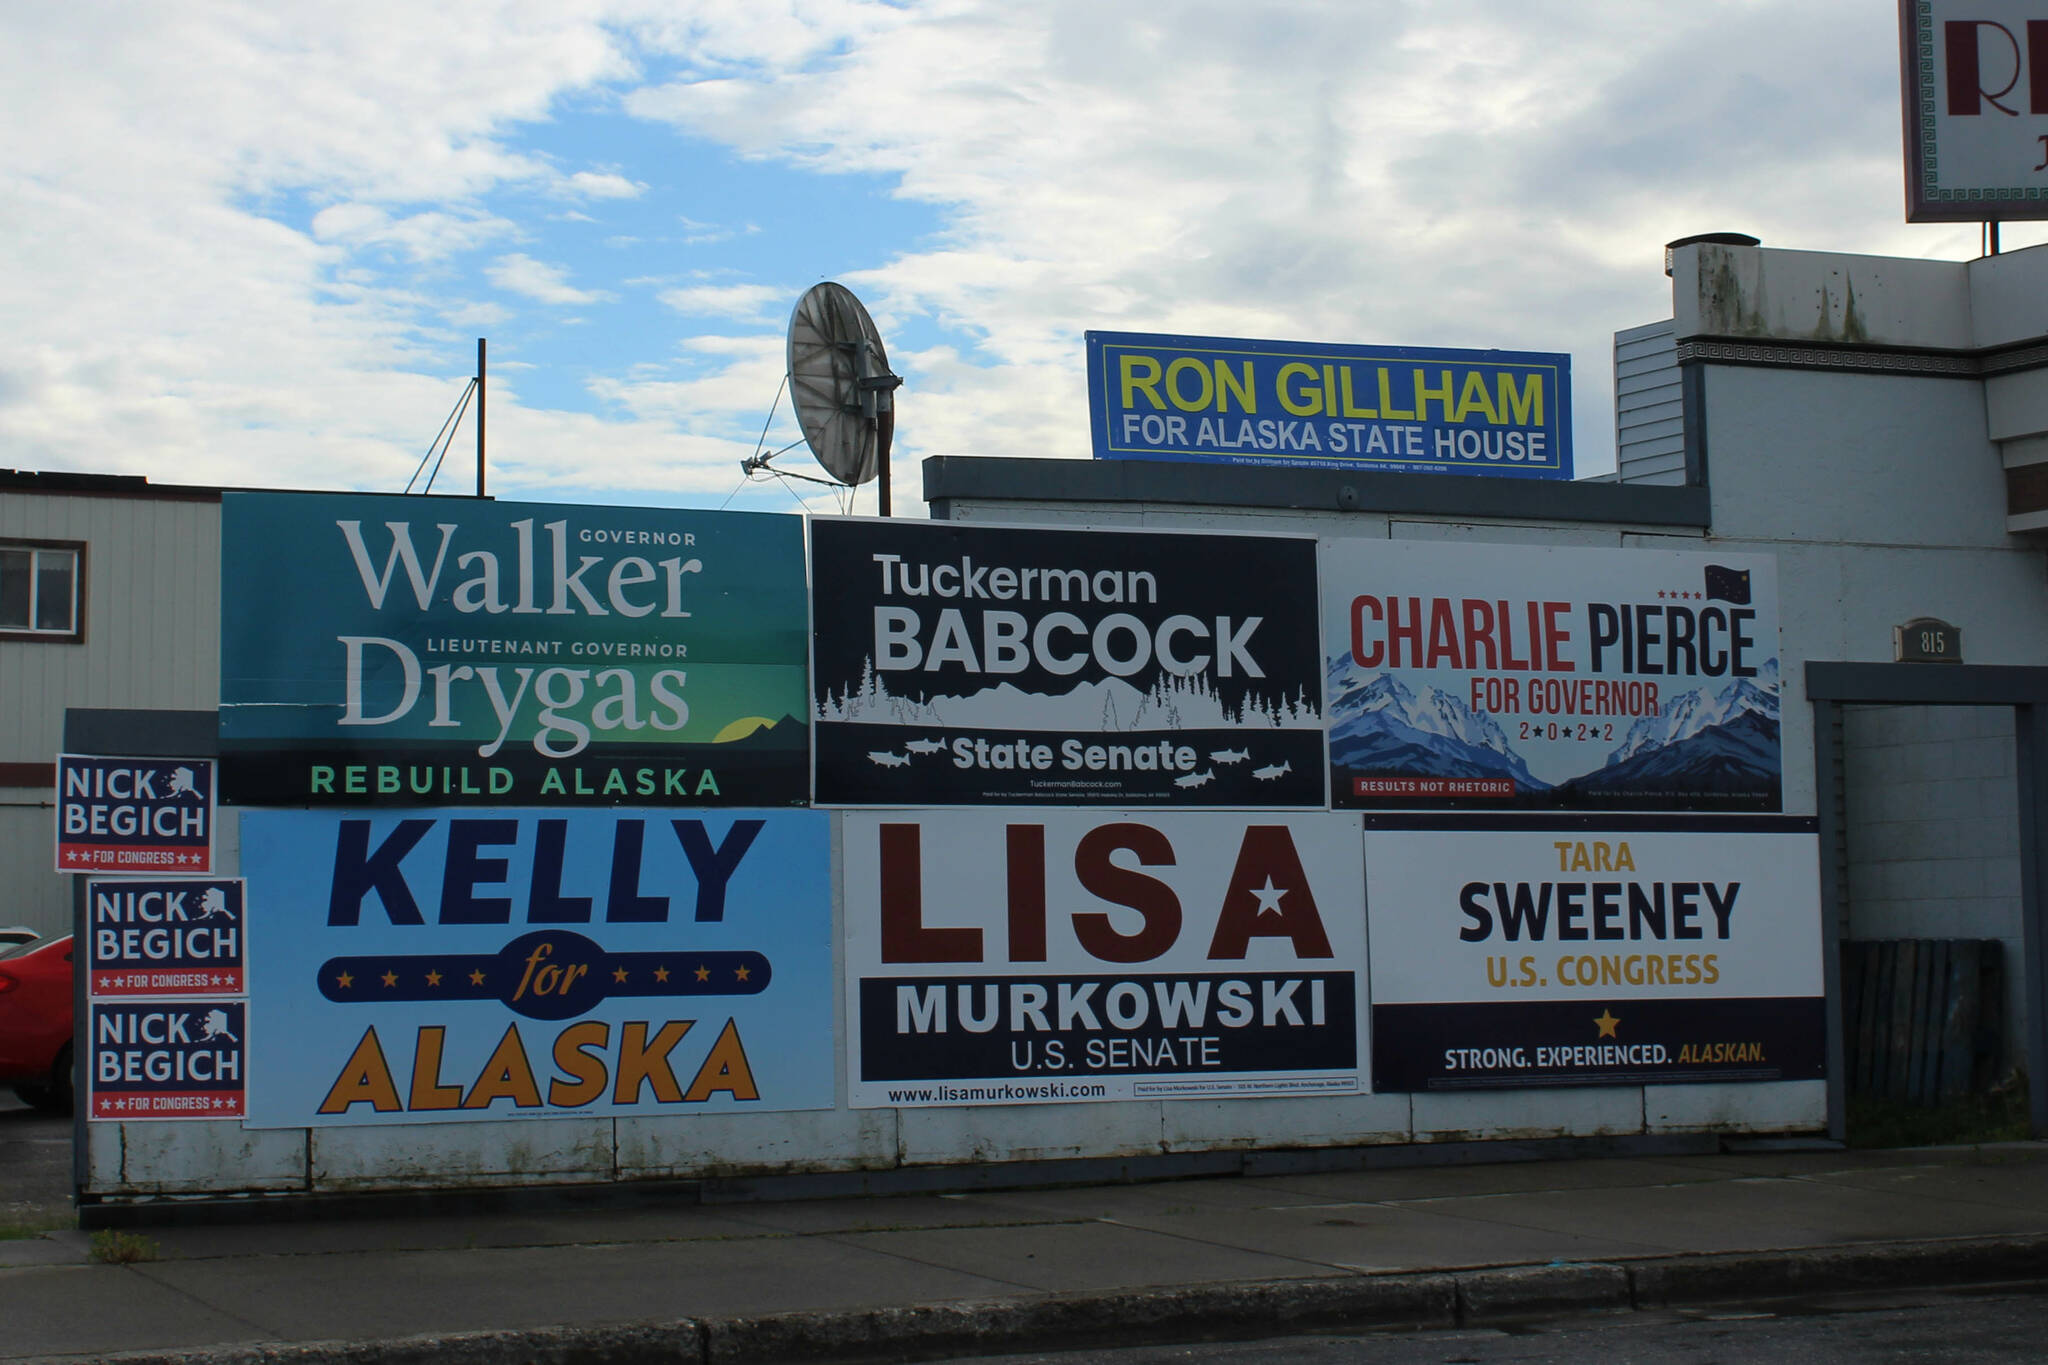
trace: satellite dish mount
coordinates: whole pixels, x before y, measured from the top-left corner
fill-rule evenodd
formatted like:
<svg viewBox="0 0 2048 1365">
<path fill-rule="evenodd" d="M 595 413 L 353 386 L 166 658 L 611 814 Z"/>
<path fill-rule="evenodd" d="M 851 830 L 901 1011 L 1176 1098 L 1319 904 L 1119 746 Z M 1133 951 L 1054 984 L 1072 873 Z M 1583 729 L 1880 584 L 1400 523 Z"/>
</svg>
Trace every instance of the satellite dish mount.
<svg viewBox="0 0 2048 1365">
<path fill-rule="evenodd" d="M 836 282 L 823 282 L 809 289 L 793 309 L 788 336 L 788 382 L 793 406 L 805 438 L 819 464 L 841 484 L 851 488 L 877 479 L 880 515 L 890 516 L 888 461 L 894 426 L 894 391 L 903 381 L 889 369 L 885 348 L 868 312 L 852 292 Z"/>
</svg>

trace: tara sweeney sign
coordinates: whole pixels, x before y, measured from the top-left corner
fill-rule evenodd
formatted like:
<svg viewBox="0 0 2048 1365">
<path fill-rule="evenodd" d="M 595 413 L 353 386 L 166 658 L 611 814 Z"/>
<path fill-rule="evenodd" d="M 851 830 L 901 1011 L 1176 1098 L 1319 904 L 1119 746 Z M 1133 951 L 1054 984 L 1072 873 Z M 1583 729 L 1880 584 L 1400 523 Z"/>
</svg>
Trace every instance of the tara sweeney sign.
<svg viewBox="0 0 2048 1365">
<path fill-rule="evenodd" d="M 1343 816 L 1014 810 L 853 812 L 844 817 L 849 1102 L 856 1108 L 1345 1093 L 1361 1088 L 1364 930 L 1357 821 Z"/>
<path fill-rule="evenodd" d="M 1316 638 L 1314 541 L 1304 538 L 1100 531 L 821 519 L 812 526 L 812 561 L 818 590 L 812 639 L 817 802 L 824 805 L 1067 804 L 1320 807 L 1323 803 L 1321 697 Z"/>
<path fill-rule="evenodd" d="M 793 805 L 806 799 L 805 650 L 806 594 L 800 519 L 771 515 L 354 495 L 230 493 L 223 497 L 222 799 L 245 805 Z"/>
<path fill-rule="evenodd" d="M 1371 946 L 1374 1087 L 1391 1091 L 1659 1082 L 1815 1079 L 1824 1074 L 1825 1049 L 1817 843 L 1811 819 L 1784 817 L 1613 816 L 1602 821 L 1560 816 L 1438 817 L 1390 814 L 1365 816 L 1365 858 Z"/>
<path fill-rule="evenodd" d="M 1775 559 L 1766 555 L 1425 542 L 1331 541 L 1322 546 L 1322 581 L 1333 805 L 1372 808 L 1477 807 L 1774 812 L 1781 804 L 1780 694 Z"/>
</svg>

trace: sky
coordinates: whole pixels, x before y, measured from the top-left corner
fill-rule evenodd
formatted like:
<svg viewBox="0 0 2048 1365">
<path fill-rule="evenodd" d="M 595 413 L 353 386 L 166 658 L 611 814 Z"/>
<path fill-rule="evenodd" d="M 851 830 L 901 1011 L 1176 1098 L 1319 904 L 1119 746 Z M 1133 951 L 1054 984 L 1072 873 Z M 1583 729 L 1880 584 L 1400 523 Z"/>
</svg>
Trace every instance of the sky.
<svg viewBox="0 0 2048 1365">
<path fill-rule="evenodd" d="M 1087 458 L 1083 333 L 1092 329 L 1343 343 L 1570 352 L 1579 474 L 1613 468 L 1612 333 L 1672 314 L 1662 244 L 1693 232 L 1742 230 L 1769 246 L 1962 260 L 1980 254 L 1977 227 L 1903 222 L 1896 7 L 1860 1 L 1642 3 L 1638 0 L 1032 0 L 355 0 L 71 2 L 0 10 L 0 247 L 0 468 L 146 475 L 152 482 L 399 492 L 415 476 L 488 341 L 488 488 L 499 498 L 769 510 L 846 508 L 842 492 L 740 470 L 747 456 L 796 444 L 772 466 L 819 478 L 780 388 L 790 309 L 819 280 L 840 280 L 867 303 L 900 376 L 892 489 L 898 515 L 922 513 L 920 460 L 936 454 Z M 474 419 L 464 418 L 434 491 L 474 491 Z M 2008 224 L 2007 247 L 2048 240 L 2048 230 Z"/>
</svg>

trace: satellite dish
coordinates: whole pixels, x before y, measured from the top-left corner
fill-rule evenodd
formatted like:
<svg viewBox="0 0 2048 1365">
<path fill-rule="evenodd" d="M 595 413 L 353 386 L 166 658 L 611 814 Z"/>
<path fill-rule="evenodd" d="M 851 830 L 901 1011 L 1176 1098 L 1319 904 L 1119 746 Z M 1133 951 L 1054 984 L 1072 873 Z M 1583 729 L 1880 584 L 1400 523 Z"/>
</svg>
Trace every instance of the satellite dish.
<svg viewBox="0 0 2048 1365">
<path fill-rule="evenodd" d="M 867 310 L 850 290 L 835 282 L 823 282 L 808 290 L 793 309 L 788 334 L 788 380 L 792 403 L 803 435 L 819 464 L 839 482 L 853 488 L 879 478 L 880 512 L 889 516 L 888 458 L 893 432 L 893 392 L 903 381 L 890 371 L 881 338 Z"/>
</svg>

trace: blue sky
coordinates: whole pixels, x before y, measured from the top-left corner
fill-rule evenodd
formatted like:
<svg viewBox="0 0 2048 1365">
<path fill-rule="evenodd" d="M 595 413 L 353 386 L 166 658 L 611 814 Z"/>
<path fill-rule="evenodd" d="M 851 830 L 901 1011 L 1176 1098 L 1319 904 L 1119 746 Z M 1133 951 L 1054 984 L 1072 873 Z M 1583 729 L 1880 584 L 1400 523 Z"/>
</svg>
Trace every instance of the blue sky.
<svg viewBox="0 0 2048 1365">
<path fill-rule="evenodd" d="M 1661 244 L 1700 230 L 1745 230 L 1776 246 L 1962 259 L 1977 253 L 1976 230 L 1902 222 L 1895 13 L 1848 0 L 1648 6 L 1612 0 L 1476 0 L 1453 7 L 1380 0 L 1136 3 L 1125 0 L 621 0 L 128 6 L 85 1 L 0 14 L 0 109 L 39 135 L 0 146 L 0 465 L 141 474 L 166 482 L 397 490 L 407 480 L 489 338 L 491 491 L 505 497 L 767 508 L 840 505 L 819 488 L 740 479 L 777 389 L 788 311 L 810 283 L 839 278 L 868 302 L 900 374 L 897 507 L 918 511 L 918 460 L 938 453 L 1086 457 L 1082 334 L 1089 329 L 1571 353 L 1580 472 L 1612 467 L 1612 332 L 1670 315 Z M 466 429 L 438 487 L 469 487 Z M 785 402 L 767 433 L 771 448 L 797 439 Z"/>
</svg>

